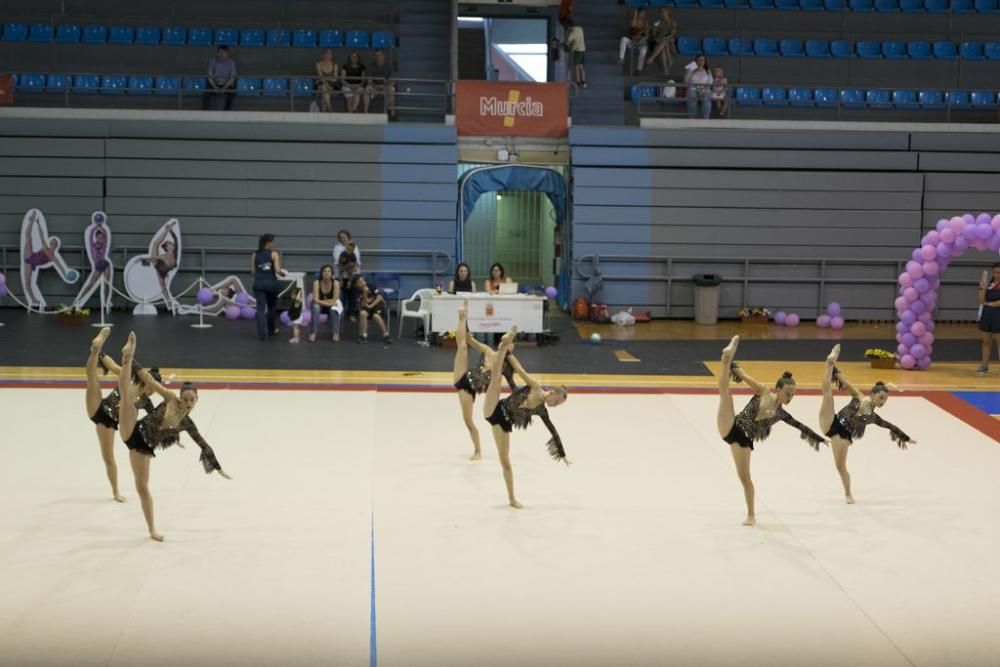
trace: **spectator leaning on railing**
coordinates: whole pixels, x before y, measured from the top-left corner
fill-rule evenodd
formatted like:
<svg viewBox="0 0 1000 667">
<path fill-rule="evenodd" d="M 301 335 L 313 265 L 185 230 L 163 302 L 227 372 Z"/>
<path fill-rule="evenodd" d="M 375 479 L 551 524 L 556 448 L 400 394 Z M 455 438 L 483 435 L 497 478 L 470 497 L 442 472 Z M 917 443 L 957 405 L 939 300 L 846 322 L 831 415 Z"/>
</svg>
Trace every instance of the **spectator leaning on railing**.
<svg viewBox="0 0 1000 667">
<path fill-rule="evenodd" d="M 225 110 L 231 110 L 236 94 L 235 89 L 237 73 L 236 62 L 229 56 L 228 47 L 221 44 L 217 49 L 216 57 L 210 60 L 207 71 L 208 88 L 203 96 L 202 109 L 209 110 L 213 95 L 225 95 Z"/>
</svg>

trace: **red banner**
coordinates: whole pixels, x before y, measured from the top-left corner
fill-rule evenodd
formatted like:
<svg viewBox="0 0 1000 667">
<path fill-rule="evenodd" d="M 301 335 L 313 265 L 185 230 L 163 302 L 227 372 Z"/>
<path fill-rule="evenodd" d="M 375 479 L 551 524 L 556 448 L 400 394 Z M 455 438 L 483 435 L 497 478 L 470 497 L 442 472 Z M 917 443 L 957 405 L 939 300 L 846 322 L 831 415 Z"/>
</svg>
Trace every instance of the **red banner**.
<svg viewBox="0 0 1000 667">
<path fill-rule="evenodd" d="M 488 136 L 530 136 L 563 137 L 568 134 L 568 83 L 541 83 L 458 81 L 456 89 L 456 127 L 459 135 Z"/>
<path fill-rule="evenodd" d="M 12 105 L 14 101 L 14 88 L 15 88 L 13 76 L 9 74 L 0 74 L 0 106 L 8 105 Z"/>
</svg>

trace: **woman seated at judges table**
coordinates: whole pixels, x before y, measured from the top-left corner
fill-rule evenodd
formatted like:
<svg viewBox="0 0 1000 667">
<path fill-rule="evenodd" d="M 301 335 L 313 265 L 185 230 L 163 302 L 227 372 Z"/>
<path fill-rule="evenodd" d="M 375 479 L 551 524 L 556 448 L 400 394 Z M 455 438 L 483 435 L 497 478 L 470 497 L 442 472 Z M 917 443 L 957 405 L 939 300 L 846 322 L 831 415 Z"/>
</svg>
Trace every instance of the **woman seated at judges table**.
<svg viewBox="0 0 1000 667">
<path fill-rule="evenodd" d="M 469 292 L 476 293 L 476 284 L 471 278 L 471 269 L 467 263 L 462 262 L 457 265 L 453 279 L 449 282 L 448 293 L 453 294 Z"/>
<path fill-rule="evenodd" d="M 512 281 L 506 274 L 503 266 L 499 263 L 494 263 L 490 268 L 489 277 L 486 281 L 485 286 L 485 292 L 493 294 L 498 293 L 500 284 L 505 283 L 511 283 Z"/>
</svg>

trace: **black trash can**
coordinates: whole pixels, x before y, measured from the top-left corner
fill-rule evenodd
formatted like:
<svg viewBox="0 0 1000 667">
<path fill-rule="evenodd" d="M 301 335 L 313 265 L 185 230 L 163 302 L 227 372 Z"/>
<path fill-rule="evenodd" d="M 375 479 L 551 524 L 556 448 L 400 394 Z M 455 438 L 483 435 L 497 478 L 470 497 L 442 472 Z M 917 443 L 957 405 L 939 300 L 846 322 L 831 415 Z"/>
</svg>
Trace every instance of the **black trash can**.
<svg viewBox="0 0 1000 667">
<path fill-rule="evenodd" d="M 694 290 L 694 306 L 695 320 L 696 324 L 712 325 L 717 324 L 722 276 L 718 274 L 699 273 L 693 276 Z"/>
</svg>

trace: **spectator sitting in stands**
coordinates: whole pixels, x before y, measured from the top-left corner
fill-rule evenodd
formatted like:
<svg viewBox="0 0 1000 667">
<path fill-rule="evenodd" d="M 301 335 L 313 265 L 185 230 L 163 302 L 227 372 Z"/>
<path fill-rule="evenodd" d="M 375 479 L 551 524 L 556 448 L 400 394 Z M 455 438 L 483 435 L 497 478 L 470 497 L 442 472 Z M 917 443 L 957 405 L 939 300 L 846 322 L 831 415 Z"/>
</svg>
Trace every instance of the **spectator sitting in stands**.
<svg viewBox="0 0 1000 667">
<path fill-rule="evenodd" d="M 668 9 L 660 7 L 659 12 L 659 19 L 653 24 L 652 33 L 652 38 L 655 46 L 645 64 L 650 64 L 659 57 L 664 75 L 668 74 L 674 58 L 677 54 L 676 39 L 678 28 L 676 21 L 672 20 Z"/>
<path fill-rule="evenodd" d="M 203 96 L 202 109 L 208 111 L 213 95 L 225 95 L 224 110 L 232 109 L 236 94 L 235 89 L 237 70 L 235 61 L 229 57 L 228 46 L 220 45 L 217 49 L 216 57 L 210 60 L 207 71 L 209 87 Z"/>
<path fill-rule="evenodd" d="M 722 67 L 715 67 L 713 70 L 713 83 L 711 91 L 711 95 L 718 117 L 722 118 L 726 116 L 728 112 L 728 81 Z"/>
<path fill-rule="evenodd" d="M 701 102 L 702 106 L 701 114 L 703 118 L 709 119 L 711 111 L 711 86 L 714 80 L 706 67 L 706 59 L 704 55 L 698 55 L 695 60 L 686 66 L 685 79 L 688 114 L 693 118 L 698 116 L 698 103 Z"/>
<path fill-rule="evenodd" d="M 334 54 L 332 49 L 325 49 L 322 55 L 322 59 L 315 64 L 316 74 L 316 90 L 321 94 L 321 110 L 325 112 L 333 112 L 331 97 L 339 86 L 340 70 L 339 65 L 335 62 Z"/>
<path fill-rule="evenodd" d="M 358 262 L 356 252 L 356 247 L 353 242 L 349 242 L 346 250 L 340 254 L 338 262 L 338 272 L 342 283 L 348 283 L 359 274 Z"/>
<path fill-rule="evenodd" d="M 364 108 L 367 109 L 369 101 L 368 95 L 365 93 L 367 80 L 365 66 L 361 63 L 359 53 L 355 51 L 350 53 L 347 62 L 341 70 L 343 92 L 347 105 L 347 110 L 352 113 L 357 112 L 360 103 L 364 98 Z"/>
<path fill-rule="evenodd" d="M 363 276 L 359 275 L 354 276 L 350 282 L 351 299 L 353 303 L 352 318 L 359 317 L 359 334 L 358 343 L 363 343 L 368 341 L 367 331 L 369 320 L 374 321 L 378 327 L 386 344 L 390 344 L 391 342 L 384 319 L 386 302 L 380 290 L 368 286 Z"/>
<path fill-rule="evenodd" d="M 375 51 L 373 62 L 368 70 L 368 84 L 364 101 L 364 111 L 368 112 L 371 99 L 383 95 L 385 96 L 385 111 L 390 117 L 394 115 L 394 85 L 390 81 L 393 75 L 392 66 L 386 59 L 384 51 L 380 49 Z"/>
<path fill-rule="evenodd" d="M 630 48 L 637 52 L 638 58 L 638 66 L 637 71 L 641 72 L 645 62 L 649 38 L 649 30 L 644 9 L 635 9 L 633 13 L 625 36 L 622 36 L 619 45 L 618 64 L 623 65 L 626 51 Z"/>
<path fill-rule="evenodd" d="M 335 246 L 333 253 L 334 261 L 334 265 L 339 265 L 340 254 L 347 250 L 347 245 L 351 243 L 352 237 L 350 231 L 343 229 L 338 232 L 338 242 Z M 354 252 L 356 256 L 357 269 L 360 271 L 362 264 L 360 249 L 354 244 Z"/>
<path fill-rule="evenodd" d="M 577 84 L 583 88 L 587 88 L 585 69 L 584 71 L 585 55 L 585 45 L 584 32 L 582 27 L 570 21 L 568 24 L 568 33 L 566 39 L 566 44 L 571 56 L 571 63 L 574 68 L 574 79 Z"/>
<path fill-rule="evenodd" d="M 344 309 L 341 300 L 341 282 L 334 277 L 334 267 L 328 264 L 321 267 L 319 279 L 313 283 L 313 299 L 311 309 L 312 314 L 311 331 L 308 338 L 309 342 L 315 342 L 320 325 L 320 315 L 324 314 L 328 316 L 332 340 L 338 343 L 340 330 L 340 318 Z"/>
</svg>

